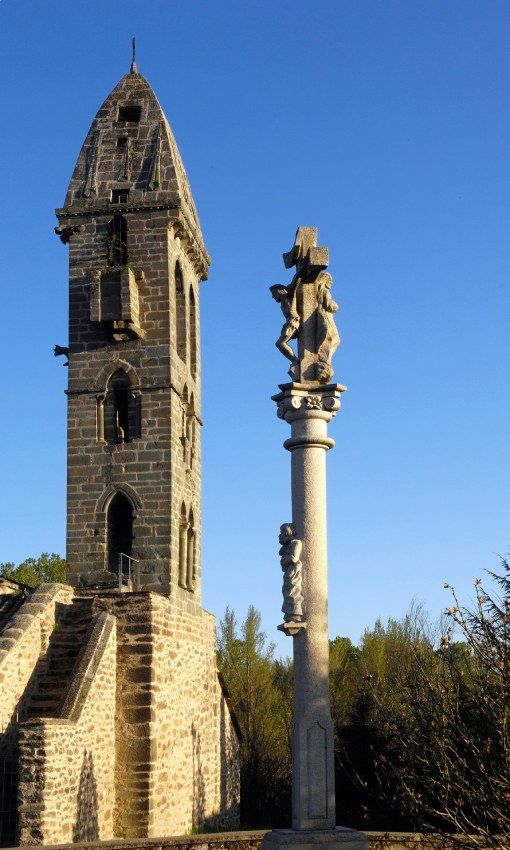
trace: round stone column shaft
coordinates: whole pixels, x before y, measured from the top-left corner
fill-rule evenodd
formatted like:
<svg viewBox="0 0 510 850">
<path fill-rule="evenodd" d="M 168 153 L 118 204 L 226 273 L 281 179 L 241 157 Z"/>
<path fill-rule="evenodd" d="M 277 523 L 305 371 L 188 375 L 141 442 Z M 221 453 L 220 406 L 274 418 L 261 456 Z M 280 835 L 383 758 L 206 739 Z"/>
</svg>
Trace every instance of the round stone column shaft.
<svg viewBox="0 0 510 850">
<path fill-rule="evenodd" d="M 329 683 L 329 643 L 328 620 L 326 488 L 326 452 L 335 444 L 327 435 L 327 425 L 340 405 L 339 398 L 342 388 L 336 385 L 312 390 L 293 384 L 282 387 L 283 392 L 275 397 L 279 405 L 278 414 L 291 425 L 291 437 L 283 444 L 292 453 L 292 521 L 296 538 L 302 541 L 302 586 L 305 626 L 294 635 L 293 805 L 293 828 L 297 830 L 319 830 L 335 828 L 334 754 L 333 727 L 330 710 Z"/>
<path fill-rule="evenodd" d="M 325 454 L 331 444 L 327 437 L 327 422 L 314 416 L 318 411 L 307 411 L 306 418 L 293 420 L 291 440 L 285 445 L 292 453 L 292 517 L 296 535 L 302 542 L 303 583 L 307 628 L 300 631 L 294 638 L 293 822 L 293 829 L 326 829 L 335 827 L 334 750 L 329 691 L 329 649 L 327 587 L 326 469 Z"/>
</svg>

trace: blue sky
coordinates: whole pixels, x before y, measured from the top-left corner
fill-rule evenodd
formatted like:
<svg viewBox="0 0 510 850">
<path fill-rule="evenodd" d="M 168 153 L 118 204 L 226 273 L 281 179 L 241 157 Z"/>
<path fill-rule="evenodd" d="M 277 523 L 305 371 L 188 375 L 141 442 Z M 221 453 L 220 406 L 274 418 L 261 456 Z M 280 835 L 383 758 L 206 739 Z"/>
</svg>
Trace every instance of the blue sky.
<svg viewBox="0 0 510 850">
<path fill-rule="evenodd" d="M 202 291 L 203 411 L 203 594 L 205 606 L 220 616 L 228 603 L 242 615 L 251 603 L 262 611 L 264 628 L 286 654 L 291 643 L 279 635 L 281 574 L 277 553 L 278 525 L 290 517 L 290 456 L 281 448 L 289 428 L 277 419 L 270 396 L 286 378 L 286 363 L 273 346 L 282 322 L 267 286 L 290 279 L 281 261 L 298 225 L 317 225 L 320 243 L 329 246 L 342 345 L 336 356 L 336 378 L 348 386 L 343 408 L 329 428 L 338 445 L 328 456 L 331 633 L 357 638 L 377 617 L 402 616 L 415 596 L 436 616 L 448 601 L 442 584 L 447 578 L 469 597 L 473 578 L 495 565 L 510 544 L 508 343 L 510 258 L 510 51 L 510 5 L 506 2 L 460 0 L 323 2 L 125 1 L 1 0 L 0 5 L 0 71 L 3 130 L 0 141 L 3 407 L 1 422 L 0 560 L 19 560 L 44 550 L 65 551 L 65 369 L 52 355 L 53 343 L 67 344 L 67 250 L 53 234 L 53 209 L 61 204 L 81 143 L 99 104 L 129 67 L 131 35 L 137 35 L 139 68 L 153 86 L 175 132 L 190 180 L 213 265 Z"/>
</svg>

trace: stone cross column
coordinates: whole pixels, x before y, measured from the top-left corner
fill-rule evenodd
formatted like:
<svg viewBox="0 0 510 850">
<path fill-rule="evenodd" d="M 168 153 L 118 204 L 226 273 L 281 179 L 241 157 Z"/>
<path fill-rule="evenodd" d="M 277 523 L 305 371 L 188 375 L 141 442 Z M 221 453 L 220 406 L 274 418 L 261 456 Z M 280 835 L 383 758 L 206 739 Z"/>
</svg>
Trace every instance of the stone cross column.
<svg viewBox="0 0 510 850">
<path fill-rule="evenodd" d="M 326 452 L 335 445 L 327 433 L 327 425 L 340 407 L 340 396 L 346 387 L 330 382 L 333 375 L 331 360 L 340 340 L 333 317 L 338 308 L 331 296 L 332 277 L 325 270 L 328 263 L 328 249 L 317 247 L 317 231 L 313 228 L 298 228 L 293 249 L 283 256 L 286 267 L 296 266 L 296 272 L 290 286 L 276 285 L 271 287 L 272 296 L 279 302 L 286 320 L 276 345 L 291 362 L 289 373 L 293 382 L 280 385 L 280 392 L 272 398 L 277 404 L 278 416 L 291 425 L 291 435 L 283 445 L 291 452 L 292 522 L 282 525 L 280 533 L 280 561 L 283 571 L 284 621 L 278 628 L 293 638 L 294 678 L 294 708 L 292 750 L 292 830 L 274 830 L 264 838 L 263 850 L 298 844 L 300 850 L 310 850 L 318 845 L 338 845 L 348 842 L 351 848 L 366 850 L 368 845 L 364 836 L 358 831 L 336 827 L 335 808 L 333 725 L 330 711 L 326 502 Z"/>
</svg>

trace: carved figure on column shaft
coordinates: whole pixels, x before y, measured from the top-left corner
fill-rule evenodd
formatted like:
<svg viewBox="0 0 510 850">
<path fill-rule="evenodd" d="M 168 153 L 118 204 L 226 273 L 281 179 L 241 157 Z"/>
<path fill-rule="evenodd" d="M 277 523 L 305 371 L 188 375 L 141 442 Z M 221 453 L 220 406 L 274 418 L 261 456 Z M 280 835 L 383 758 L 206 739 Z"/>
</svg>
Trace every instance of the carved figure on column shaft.
<svg viewBox="0 0 510 850">
<path fill-rule="evenodd" d="M 283 573 L 283 593 L 284 601 L 281 609 L 284 614 L 284 623 L 278 628 L 288 634 L 292 635 L 306 626 L 303 615 L 302 570 L 301 556 L 302 548 L 302 541 L 295 537 L 294 526 L 288 522 L 280 526 L 279 540 L 280 544 L 280 562 Z"/>
</svg>

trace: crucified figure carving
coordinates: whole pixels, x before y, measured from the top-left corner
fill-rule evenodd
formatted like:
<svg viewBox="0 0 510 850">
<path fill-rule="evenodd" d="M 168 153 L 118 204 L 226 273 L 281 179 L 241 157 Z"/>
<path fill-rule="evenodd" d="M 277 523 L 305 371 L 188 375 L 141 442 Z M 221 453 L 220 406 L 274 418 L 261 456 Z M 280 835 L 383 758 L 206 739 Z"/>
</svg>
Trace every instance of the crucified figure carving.
<svg viewBox="0 0 510 850">
<path fill-rule="evenodd" d="M 298 357 L 290 345 L 290 340 L 297 338 L 301 322 L 296 303 L 297 297 L 297 288 L 294 281 L 289 287 L 277 284 L 270 287 L 271 295 L 280 305 L 284 316 L 286 320 L 282 328 L 280 336 L 276 342 L 276 346 L 286 358 L 291 361 L 291 366 L 289 370 L 289 374 L 292 378 L 296 376 L 296 366 L 298 363 Z"/>
</svg>

